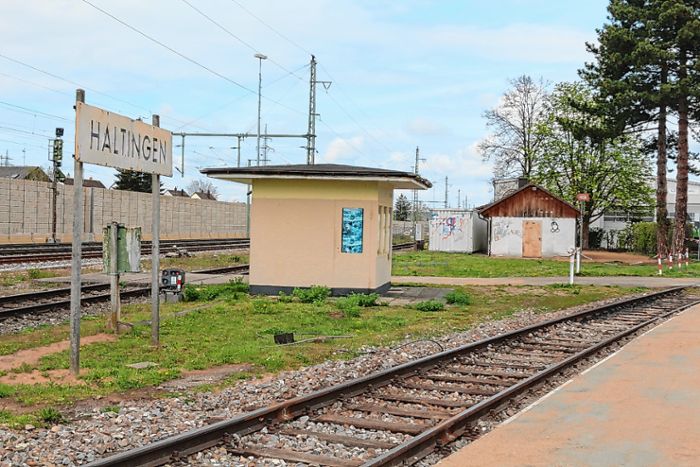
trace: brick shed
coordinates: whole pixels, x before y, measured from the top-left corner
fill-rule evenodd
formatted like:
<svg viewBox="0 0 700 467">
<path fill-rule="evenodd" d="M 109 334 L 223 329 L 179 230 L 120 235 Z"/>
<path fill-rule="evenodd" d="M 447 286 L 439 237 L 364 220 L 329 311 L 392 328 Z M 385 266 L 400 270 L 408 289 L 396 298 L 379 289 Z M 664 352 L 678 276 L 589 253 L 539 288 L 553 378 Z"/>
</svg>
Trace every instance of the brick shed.
<svg viewBox="0 0 700 467">
<path fill-rule="evenodd" d="M 503 198 L 479 209 L 480 215 L 488 220 L 488 253 L 493 256 L 528 257 L 532 258 L 562 256 L 568 256 L 576 244 L 576 220 L 579 214 L 578 209 L 543 188 L 533 184 L 528 184 Z"/>
</svg>

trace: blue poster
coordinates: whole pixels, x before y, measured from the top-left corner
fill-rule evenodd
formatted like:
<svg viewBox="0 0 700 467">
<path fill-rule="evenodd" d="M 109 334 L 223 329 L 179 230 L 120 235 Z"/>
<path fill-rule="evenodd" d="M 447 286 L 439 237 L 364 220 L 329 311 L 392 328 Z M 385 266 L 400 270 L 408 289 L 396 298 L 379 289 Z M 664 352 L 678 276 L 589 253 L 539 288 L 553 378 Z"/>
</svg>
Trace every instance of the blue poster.
<svg viewBox="0 0 700 467">
<path fill-rule="evenodd" d="M 362 253 L 363 249 L 363 208 L 342 208 L 342 233 L 341 252 L 346 253 Z"/>
</svg>

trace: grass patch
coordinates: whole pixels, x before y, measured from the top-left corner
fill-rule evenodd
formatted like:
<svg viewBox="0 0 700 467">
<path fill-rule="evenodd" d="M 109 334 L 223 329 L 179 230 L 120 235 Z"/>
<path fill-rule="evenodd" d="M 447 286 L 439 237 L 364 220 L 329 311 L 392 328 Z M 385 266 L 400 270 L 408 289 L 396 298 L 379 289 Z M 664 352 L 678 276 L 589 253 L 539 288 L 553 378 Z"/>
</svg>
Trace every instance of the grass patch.
<svg viewBox="0 0 700 467">
<path fill-rule="evenodd" d="M 569 272 L 569 262 L 551 259 L 532 259 L 491 257 L 481 254 L 469 254 L 425 251 L 414 252 L 397 252 L 393 256 L 392 274 L 399 276 L 428 276 L 485 278 L 504 277 L 538 277 L 567 276 Z M 630 265 L 613 263 L 595 263 L 583 262 L 581 268 L 581 276 L 657 276 L 657 264 Z M 680 270 L 676 268 L 672 271 L 664 270 L 664 277 L 697 277 L 700 273 L 700 263 L 690 263 L 690 267 Z"/>
<path fill-rule="evenodd" d="M 10 272 L 0 272 L 0 286 L 5 287 L 11 287 L 32 281 L 35 279 L 55 277 L 59 276 L 61 273 L 55 270 L 39 269 L 29 269 L 24 271 Z M 48 283 L 45 287 L 49 287 Z"/>
<path fill-rule="evenodd" d="M 440 313 L 426 313 L 412 307 L 362 306 L 377 303 L 374 296 L 351 296 L 345 299 L 352 311 L 338 319 L 338 300 L 326 300 L 309 303 L 280 301 L 275 297 L 251 297 L 240 290 L 240 284 L 232 283 L 209 289 L 193 302 L 162 305 L 161 347 L 155 348 L 150 345 L 150 327 L 139 322 L 150 317 L 150 304 L 128 304 L 123 309 L 123 319 L 136 324 L 131 332 L 123 335 L 115 342 L 96 343 L 83 347 L 81 353 L 81 378 L 85 384 L 71 386 L 62 384 L 0 385 L 0 394 L 26 405 L 36 404 L 57 407 L 76 400 L 154 386 L 179 376 L 183 371 L 208 368 L 228 364 L 253 364 L 255 373 L 292 369 L 321 362 L 331 358 L 350 358 L 369 345 L 390 345 L 405 339 L 426 338 L 467 329 L 483 321 L 502 318 L 524 309 L 544 312 L 625 294 L 629 290 L 615 287 L 583 286 L 576 290 L 539 287 L 458 287 L 454 289 L 472 300 L 469 307 L 451 307 Z M 337 339 L 286 347 L 274 345 L 272 335 L 280 331 L 311 336 L 351 335 L 352 339 Z M 36 346 L 57 336 L 52 328 L 3 337 L 2 347 L 9 348 L 5 341 L 32 343 Z M 68 351 L 45 356 L 34 368 L 43 371 L 68 368 Z M 103 320 L 83 320 L 82 334 L 87 334 L 101 328 Z M 127 368 L 127 364 L 143 361 L 155 362 L 158 366 L 142 369 Z M 238 379 L 234 377 L 227 384 L 232 384 Z"/>
<path fill-rule="evenodd" d="M 196 252 L 196 256 L 176 258 L 161 258 L 160 263 L 161 269 L 168 269 L 175 268 L 187 271 L 202 269 L 208 269 L 229 266 L 236 264 L 246 264 L 248 261 L 248 256 L 244 254 L 229 253 L 213 254 L 208 254 L 204 252 Z M 141 261 L 142 270 L 151 270 L 151 262 L 147 258 Z"/>
</svg>

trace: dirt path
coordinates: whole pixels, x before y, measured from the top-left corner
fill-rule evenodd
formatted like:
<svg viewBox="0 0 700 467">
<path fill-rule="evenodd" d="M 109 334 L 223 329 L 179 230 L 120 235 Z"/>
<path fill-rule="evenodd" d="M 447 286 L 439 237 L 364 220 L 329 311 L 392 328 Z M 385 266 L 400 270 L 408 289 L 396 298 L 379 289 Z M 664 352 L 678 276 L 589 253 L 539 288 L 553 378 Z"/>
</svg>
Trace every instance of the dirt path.
<svg viewBox="0 0 700 467">
<path fill-rule="evenodd" d="M 0 371 L 8 371 L 18 367 L 24 364 L 33 365 L 37 363 L 44 356 L 63 351 L 69 348 L 70 342 L 65 340 L 45 346 L 22 350 L 10 355 L 5 355 L 0 357 Z M 116 341 L 116 336 L 109 334 L 98 334 L 81 338 L 81 347 L 89 344 L 101 342 Z"/>
</svg>

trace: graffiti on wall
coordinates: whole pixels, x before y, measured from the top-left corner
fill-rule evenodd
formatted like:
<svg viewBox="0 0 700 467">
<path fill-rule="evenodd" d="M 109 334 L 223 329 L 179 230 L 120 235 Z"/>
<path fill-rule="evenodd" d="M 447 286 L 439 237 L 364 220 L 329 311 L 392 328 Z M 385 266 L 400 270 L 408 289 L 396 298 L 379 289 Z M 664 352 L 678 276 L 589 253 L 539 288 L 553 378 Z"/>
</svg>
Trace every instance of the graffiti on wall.
<svg viewBox="0 0 700 467">
<path fill-rule="evenodd" d="M 444 239 L 455 236 L 463 235 L 465 231 L 465 226 L 466 220 L 464 216 L 445 216 L 447 217 L 438 218 L 433 220 L 435 226 L 437 227 L 439 235 Z"/>
<path fill-rule="evenodd" d="M 341 252 L 346 253 L 363 253 L 363 208 L 342 208 L 342 227 Z"/>
</svg>

